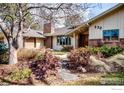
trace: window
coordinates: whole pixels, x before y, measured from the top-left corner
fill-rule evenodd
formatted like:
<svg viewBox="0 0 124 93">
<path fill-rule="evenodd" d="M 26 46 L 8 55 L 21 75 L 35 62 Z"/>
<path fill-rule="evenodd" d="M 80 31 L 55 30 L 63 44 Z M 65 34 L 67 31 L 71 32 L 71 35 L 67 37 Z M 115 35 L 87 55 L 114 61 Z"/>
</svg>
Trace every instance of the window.
<svg viewBox="0 0 124 93">
<path fill-rule="evenodd" d="M 113 29 L 111 30 L 103 30 L 103 38 L 105 41 L 118 40 L 119 36 L 119 29 Z"/>
<path fill-rule="evenodd" d="M 68 36 L 58 36 L 57 39 L 57 45 L 71 45 L 71 38 Z"/>
</svg>

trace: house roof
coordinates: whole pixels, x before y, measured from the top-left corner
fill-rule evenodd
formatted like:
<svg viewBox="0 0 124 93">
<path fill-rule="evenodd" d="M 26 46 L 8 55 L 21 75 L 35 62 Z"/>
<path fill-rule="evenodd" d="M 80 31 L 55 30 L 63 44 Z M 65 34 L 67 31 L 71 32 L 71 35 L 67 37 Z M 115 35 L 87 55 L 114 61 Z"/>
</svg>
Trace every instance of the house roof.
<svg viewBox="0 0 124 93">
<path fill-rule="evenodd" d="M 45 37 L 42 32 L 42 31 L 30 29 L 30 30 L 27 31 L 26 29 L 23 33 L 24 38 L 25 37 L 34 37 L 41 38 L 45 38 Z"/>
<path fill-rule="evenodd" d="M 96 16 L 81 24 L 76 28 L 70 32 L 69 33 L 69 34 L 73 33 L 78 30 L 78 29 L 82 27 L 82 28 L 85 27 L 86 27 L 90 24 L 88 23 L 90 23 L 97 20 L 97 19 L 101 18 L 106 15 L 112 12 L 121 7 L 124 7 L 124 4 L 122 3 L 120 3 L 111 8 L 107 10 Z M 86 26 L 86 25 L 87 25 L 87 26 Z"/>
<path fill-rule="evenodd" d="M 48 36 L 53 36 L 66 35 L 71 31 L 74 29 L 72 28 L 64 27 L 62 28 L 56 28 L 53 33 L 46 33 L 43 35 Z"/>
<path fill-rule="evenodd" d="M 107 10 L 96 16 L 87 21 L 86 23 L 89 23 L 98 19 L 110 13 L 123 6 L 124 8 L 124 4 L 122 3 L 120 3 Z"/>
<path fill-rule="evenodd" d="M 31 29 L 27 31 L 26 29 L 24 30 L 22 35 L 24 36 L 22 37 L 34 37 L 41 38 L 45 38 L 45 37 L 42 32 L 43 31 L 35 30 Z M 3 39 L 4 37 L 4 35 L 1 31 L 0 33 L 0 39 Z M 15 31 L 14 34 L 15 35 L 18 33 Z"/>
</svg>

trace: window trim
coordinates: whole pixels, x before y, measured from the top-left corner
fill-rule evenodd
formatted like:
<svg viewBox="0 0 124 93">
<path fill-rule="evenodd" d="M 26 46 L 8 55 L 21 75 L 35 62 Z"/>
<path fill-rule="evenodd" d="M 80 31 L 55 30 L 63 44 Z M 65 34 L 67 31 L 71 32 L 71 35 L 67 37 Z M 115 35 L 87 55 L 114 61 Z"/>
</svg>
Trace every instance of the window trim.
<svg viewBox="0 0 124 93">
<path fill-rule="evenodd" d="M 107 30 L 102 30 L 103 36 L 102 34 L 103 38 L 103 41 L 106 42 L 119 42 L 119 36 L 120 30 L 118 29 L 109 29 Z M 118 30 L 118 39 L 116 40 L 112 40 L 112 36 L 110 36 L 110 40 L 106 41 L 105 39 L 104 41 L 104 31 L 112 31 L 113 30 Z"/>
<path fill-rule="evenodd" d="M 66 36 L 62 35 L 63 36 L 57 36 L 57 45 L 62 45 L 71 45 L 71 37 L 70 36 Z M 64 37 L 67 39 L 62 39 L 66 41 L 64 41 L 65 44 L 63 44 L 63 42 L 62 43 L 62 44 L 61 43 L 60 41 L 62 41 L 61 39 Z"/>
</svg>

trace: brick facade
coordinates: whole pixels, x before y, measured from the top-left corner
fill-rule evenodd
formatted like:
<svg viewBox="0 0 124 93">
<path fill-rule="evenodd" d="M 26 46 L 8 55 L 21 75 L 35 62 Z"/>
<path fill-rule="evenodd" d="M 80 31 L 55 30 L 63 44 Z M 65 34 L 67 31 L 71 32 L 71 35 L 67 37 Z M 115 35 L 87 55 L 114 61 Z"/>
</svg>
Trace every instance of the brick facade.
<svg viewBox="0 0 124 93">
<path fill-rule="evenodd" d="M 51 23 L 46 23 L 45 25 L 44 23 L 44 28 L 43 33 L 51 33 Z"/>
<path fill-rule="evenodd" d="M 119 41 L 105 42 L 101 39 L 90 39 L 88 44 L 90 45 L 88 46 L 101 46 L 105 44 L 112 46 L 115 45 L 119 46 L 124 47 L 124 38 L 120 38 Z"/>
<path fill-rule="evenodd" d="M 120 43 L 121 45 L 119 46 L 124 47 L 124 38 L 120 38 Z"/>
<path fill-rule="evenodd" d="M 89 46 L 102 46 L 103 44 L 102 39 L 90 39 L 88 43 Z"/>
</svg>

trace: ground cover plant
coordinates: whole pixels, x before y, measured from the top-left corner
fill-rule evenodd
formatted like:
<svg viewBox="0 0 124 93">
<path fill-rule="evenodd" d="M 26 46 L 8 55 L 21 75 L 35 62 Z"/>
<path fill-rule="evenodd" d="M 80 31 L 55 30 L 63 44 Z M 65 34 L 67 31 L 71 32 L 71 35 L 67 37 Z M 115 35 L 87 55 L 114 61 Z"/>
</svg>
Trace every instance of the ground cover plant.
<svg viewBox="0 0 124 93">
<path fill-rule="evenodd" d="M 11 74 L 8 78 L 11 80 L 17 81 L 22 80 L 29 78 L 31 74 L 31 70 L 28 68 L 25 68 L 21 69 L 17 69 L 11 73 Z"/>
</svg>

